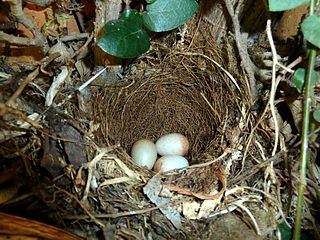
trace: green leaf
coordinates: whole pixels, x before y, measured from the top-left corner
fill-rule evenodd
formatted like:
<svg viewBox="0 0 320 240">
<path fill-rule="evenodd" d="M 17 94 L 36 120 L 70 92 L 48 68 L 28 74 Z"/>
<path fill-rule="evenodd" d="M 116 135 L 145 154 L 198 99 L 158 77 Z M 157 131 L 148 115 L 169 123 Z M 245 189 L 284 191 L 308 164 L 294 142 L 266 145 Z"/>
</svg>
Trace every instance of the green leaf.
<svg viewBox="0 0 320 240">
<path fill-rule="evenodd" d="M 318 122 L 320 122 L 320 109 L 318 109 L 314 111 L 313 114 L 313 118 Z"/>
<path fill-rule="evenodd" d="M 295 8 L 302 5 L 306 4 L 310 2 L 310 0 L 268 0 L 269 6 L 269 10 L 272 11 L 283 11 Z"/>
<path fill-rule="evenodd" d="M 305 69 L 301 68 L 298 68 L 295 72 L 293 76 L 293 81 L 296 86 L 297 89 L 299 93 L 301 93 L 303 89 L 305 81 Z M 313 86 L 317 83 L 320 78 L 320 76 L 319 72 L 313 71 L 313 72 L 311 80 L 311 85 Z"/>
<path fill-rule="evenodd" d="M 282 240 L 291 240 L 292 236 L 292 231 L 290 227 L 286 225 L 288 224 L 284 223 L 280 223 L 278 227 L 280 231 L 281 237 Z"/>
<path fill-rule="evenodd" d="M 150 44 L 149 37 L 147 33 L 139 26 L 133 22 L 127 20 L 121 19 L 109 21 L 105 26 L 104 29 L 106 33 L 98 42 L 98 46 L 104 51 L 111 55 L 122 58 L 131 58 L 136 57 L 144 53 L 149 50 Z"/>
<path fill-rule="evenodd" d="M 119 18 L 121 19 L 129 21 L 132 23 L 136 24 L 138 26 L 142 27 L 143 22 L 142 17 L 138 11 L 134 9 L 128 9 L 123 12 L 121 17 Z"/>
<path fill-rule="evenodd" d="M 147 5 L 146 11 L 143 15 L 143 20 L 146 27 L 150 30 L 155 32 L 159 32 L 168 31 L 173 29 L 187 21 L 196 12 L 198 5 L 195 0 L 158 0 L 151 4 Z"/>
<path fill-rule="evenodd" d="M 301 93 L 303 89 L 305 78 L 305 69 L 299 68 L 295 71 L 295 72 L 293 76 L 293 81 L 299 93 Z"/>
<path fill-rule="evenodd" d="M 320 16 L 312 15 L 303 20 L 303 21 L 301 25 L 301 29 L 304 35 L 304 38 L 311 43 L 319 48 L 320 48 Z"/>
</svg>

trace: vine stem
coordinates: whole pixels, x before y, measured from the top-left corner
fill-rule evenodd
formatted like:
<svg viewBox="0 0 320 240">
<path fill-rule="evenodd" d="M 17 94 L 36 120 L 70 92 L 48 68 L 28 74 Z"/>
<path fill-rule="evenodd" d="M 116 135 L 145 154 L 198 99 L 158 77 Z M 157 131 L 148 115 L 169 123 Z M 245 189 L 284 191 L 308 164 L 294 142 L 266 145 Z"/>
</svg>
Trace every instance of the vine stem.
<svg viewBox="0 0 320 240">
<path fill-rule="evenodd" d="M 298 189 L 298 199 L 296 209 L 295 223 L 293 236 L 293 240 L 300 240 L 302 214 L 303 208 L 304 192 L 306 185 L 306 173 L 308 157 L 309 157 L 308 150 L 309 150 L 308 145 L 309 140 L 308 137 L 310 121 L 310 114 L 312 91 L 312 87 L 311 80 L 316 60 L 316 49 L 311 44 L 309 47 L 309 54 L 308 65 L 305 84 L 304 99 L 303 117 L 302 136 L 301 146 L 300 161 L 300 179 Z M 311 0 L 310 3 L 310 15 L 314 15 L 315 0 Z"/>
</svg>

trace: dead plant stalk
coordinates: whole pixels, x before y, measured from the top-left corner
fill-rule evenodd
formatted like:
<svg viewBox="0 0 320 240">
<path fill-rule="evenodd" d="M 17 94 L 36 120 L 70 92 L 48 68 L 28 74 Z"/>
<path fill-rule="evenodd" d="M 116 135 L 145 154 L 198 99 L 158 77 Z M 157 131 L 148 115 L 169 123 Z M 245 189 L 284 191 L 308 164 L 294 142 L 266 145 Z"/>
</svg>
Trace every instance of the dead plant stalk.
<svg viewBox="0 0 320 240">
<path fill-rule="evenodd" d="M 279 128 L 276 116 L 274 100 L 277 86 L 276 75 L 276 67 L 277 65 L 284 69 L 284 70 L 288 72 L 292 72 L 292 70 L 287 67 L 286 67 L 279 63 L 275 46 L 273 40 L 271 30 L 271 22 L 272 21 L 268 20 L 266 30 L 271 48 L 273 58 L 272 73 L 272 80 L 271 85 L 270 96 L 267 104 L 260 118 L 256 124 L 253 128 L 249 136 L 247 145 L 244 154 L 242 162 L 242 169 L 249 149 L 249 146 L 253 137 L 253 135 L 255 131 L 260 124 L 261 123 L 270 107 L 270 110 L 272 114 L 273 120 L 274 118 L 275 132 L 275 137 L 273 150 L 271 155 L 274 156 L 276 153 L 278 145 L 279 139 Z"/>
</svg>

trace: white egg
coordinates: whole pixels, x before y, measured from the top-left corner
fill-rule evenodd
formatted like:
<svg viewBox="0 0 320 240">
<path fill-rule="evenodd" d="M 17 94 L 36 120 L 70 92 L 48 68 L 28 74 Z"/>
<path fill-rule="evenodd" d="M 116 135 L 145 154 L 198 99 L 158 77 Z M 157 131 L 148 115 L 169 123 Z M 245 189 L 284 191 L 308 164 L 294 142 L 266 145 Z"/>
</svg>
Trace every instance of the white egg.
<svg viewBox="0 0 320 240">
<path fill-rule="evenodd" d="M 168 155 L 178 155 L 183 156 L 188 152 L 189 146 L 189 142 L 187 138 L 183 135 L 179 133 L 171 133 L 162 136 L 155 142 L 158 154 L 163 156 Z"/>
<path fill-rule="evenodd" d="M 154 171 L 159 172 L 165 172 L 170 171 L 176 169 L 185 168 L 189 166 L 189 164 L 187 159 L 181 156 L 177 155 L 169 155 L 161 157 L 157 160 L 154 166 Z"/>
<path fill-rule="evenodd" d="M 149 168 L 147 169 L 152 169 L 157 158 L 157 152 L 155 144 L 151 141 L 146 139 L 141 139 L 134 143 L 131 150 L 131 156 L 136 163 L 140 166 L 143 166 Z"/>
</svg>

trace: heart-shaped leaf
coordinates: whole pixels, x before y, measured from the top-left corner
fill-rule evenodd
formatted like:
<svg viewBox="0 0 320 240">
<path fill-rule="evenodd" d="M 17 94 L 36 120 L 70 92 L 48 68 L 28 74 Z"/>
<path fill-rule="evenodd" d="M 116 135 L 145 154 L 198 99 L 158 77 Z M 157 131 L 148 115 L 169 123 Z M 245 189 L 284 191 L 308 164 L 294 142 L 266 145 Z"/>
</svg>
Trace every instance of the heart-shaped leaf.
<svg viewBox="0 0 320 240">
<path fill-rule="evenodd" d="M 141 27 L 143 23 L 142 17 L 138 11 L 134 9 L 129 9 L 125 10 L 122 14 L 122 15 L 120 19 L 126 20 L 131 22 Z"/>
<path fill-rule="evenodd" d="M 311 43 L 319 48 L 320 48 L 320 17 L 315 15 L 312 15 L 303 20 L 303 21 L 301 25 L 301 29 L 304 35 L 305 39 Z"/>
<path fill-rule="evenodd" d="M 133 22 L 126 19 L 119 19 L 110 21 L 105 25 L 104 29 L 106 33 L 98 42 L 98 46 L 104 51 L 111 55 L 122 58 L 131 58 L 136 57 L 148 51 L 150 44 L 149 37 L 147 33 L 138 25 L 133 21 Z M 128 18 L 131 19 L 132 15 Z"/>
<path fill-rule="evenodd" d="M 306 4 L 310 2 L 310 0 L 270 0 L 268 1 L 269 5 L 269 10 L 272 11 L 283 11 L 295 8 L 302 5 Z"/>
<path fill-rule="evenodd" d="M 155 32 L 159 32 L 168 31 L 173 29 L 187 21 L 196 12 L 198 5 L 195 0 L 158 0 L 153 3 L 146 6 L 146 11 L 143 15 L 143 20 L 146 27 L 150 30 Z"/>
<path fill-rule="evenodd" d="M 318 109 L 314 111 L 313 113 L 313 117 L 319 124 L 320 120 L 320 109 Z"/>
<path fill-rule="evenodd" d="M 296 86 L 297 89 L 299 93 L 301 93 L 303 89 L 305 81 L 305 69 L 301 68 L 298 68 L 295 72 L 293 76 L 293 81 Z M 320 78 L 320 74 L 318 72 L 314 71 L 313 72 L 311 80 L 311 85 L 314 86 Z"/>
<path fill-rule="evenodd" d="M 305 69 L 300 68 L 296 70 L 293 76 L 293 81 L 299 93 L 301 93 L 303 89 L 305 78 Z"/>
<path fill-rule="evenodd" d="M 291 240 L 292 238 L 292 229 L 285 223 L 281 223 L 278 227 L 280 231 L 281 239 L 284 240 Z"/>
</svg>

